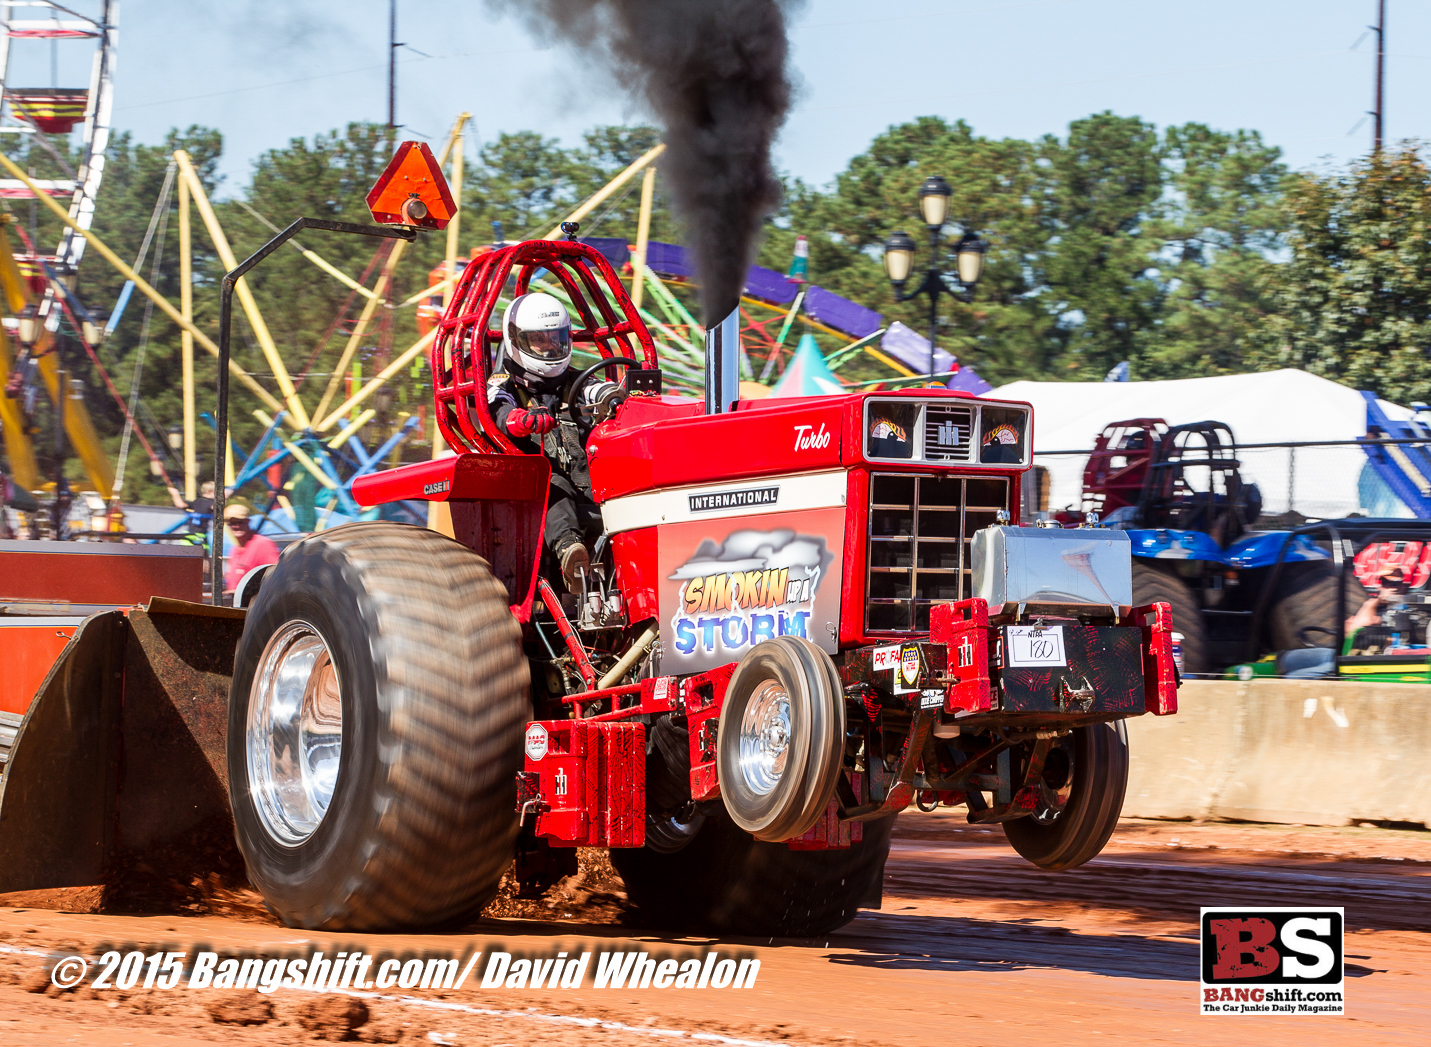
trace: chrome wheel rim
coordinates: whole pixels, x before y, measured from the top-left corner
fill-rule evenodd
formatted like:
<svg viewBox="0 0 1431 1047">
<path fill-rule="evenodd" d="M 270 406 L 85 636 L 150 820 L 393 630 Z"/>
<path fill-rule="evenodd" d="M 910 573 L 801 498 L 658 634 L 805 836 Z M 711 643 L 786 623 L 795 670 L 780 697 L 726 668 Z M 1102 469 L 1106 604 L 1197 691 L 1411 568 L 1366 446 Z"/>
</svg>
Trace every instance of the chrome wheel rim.
<svg viewBox="0 0 1431 1047">
<path fill-rule="evenodd" d="M 779 783 L 786 767 L 791 731 L 789 694 L 774 681 L 767 681 L 754 692 L 742 716 L 739 733 L 739 770 L 746 786 L 757 795 L 769 795 Z"/>
<path fill-rule="evenodd" d="M 268 835 L 281 844 L 294 847 L 312 836 L 329 810 L 342 758 L 342 708 L 340 683 L 329 648 L 315 626 L 296 619 L 278 630 L 265 646 L 251 687 L 246 732 L 247 761 L 251 796 Z"/>
</svg>

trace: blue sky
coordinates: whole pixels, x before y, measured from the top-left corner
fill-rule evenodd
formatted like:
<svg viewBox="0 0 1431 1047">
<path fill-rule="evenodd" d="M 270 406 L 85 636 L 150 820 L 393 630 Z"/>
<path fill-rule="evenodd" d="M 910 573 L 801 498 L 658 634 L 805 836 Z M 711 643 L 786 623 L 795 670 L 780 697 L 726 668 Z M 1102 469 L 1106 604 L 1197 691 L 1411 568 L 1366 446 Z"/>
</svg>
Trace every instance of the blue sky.
<svg viewBox="0 0 1431 1047">
<path fill-rule="evenodd" d="M 1362 34 L 1375 14 L 1375 0 L 808 0 L 791 22 L 792 63 L 800 91 L 775 152 L 779 169 L 824 185 L 883 128 L 924 114 L 965 119 L 982 135 L 1026 137 L 1062 132 L 1071 119 L 1106 109 L 1165 125 L 1190 121 L 1260 130 L 1298 169 L 1344 163 L 1368 150 L 1375 37 Z M 225 133 L 228 184 L 243 183 L 252 160 L 267 149 L 359 119 L 386 119 L 387 0 L 122 0 L 115 124 L 145 142 L 157 142 L 169 128 L 200 122 Z M 415 131 L 439 140 L 457 111 L 472 111 L 482 141 L 505 131 L 534 129 L 574 145 L 585 127 L 643 119 L 643 111 L 569 50 L 533 38 L 517 21 L 493 15 L 481 0 L 399 0 L 399 38 L 414 49 L 400 51 L 398 120 Z M 1387 136 L 1394 139 L 1425 136 L 1431 124 L 1431 0 L 1388 0 Z M 47 43 L 17 42 L 9 82 L 15 86 L 49 86 L 51 54 Z M 92 49 L 85 42 L 60 44 L 60 86 L 86 82 Z M 98 0 L 71 0 L 66 6 L 95 11 Z"/>
</svg>

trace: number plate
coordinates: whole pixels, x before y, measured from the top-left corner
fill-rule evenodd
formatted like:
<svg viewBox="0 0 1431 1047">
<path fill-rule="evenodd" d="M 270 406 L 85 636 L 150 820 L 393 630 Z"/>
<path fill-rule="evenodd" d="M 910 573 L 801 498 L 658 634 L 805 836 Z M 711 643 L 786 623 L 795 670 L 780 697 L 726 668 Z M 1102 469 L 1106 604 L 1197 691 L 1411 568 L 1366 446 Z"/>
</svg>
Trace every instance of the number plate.
<svg viewBox="0 0 1431 1047">
<path fill-rule="evenodd" d="M 1063 626 L 1012 626 L 1007 629 L 1007 666 L 1012 667 L 1062 667 L 1068 665 L 1065 651 Z"/>
</svg>

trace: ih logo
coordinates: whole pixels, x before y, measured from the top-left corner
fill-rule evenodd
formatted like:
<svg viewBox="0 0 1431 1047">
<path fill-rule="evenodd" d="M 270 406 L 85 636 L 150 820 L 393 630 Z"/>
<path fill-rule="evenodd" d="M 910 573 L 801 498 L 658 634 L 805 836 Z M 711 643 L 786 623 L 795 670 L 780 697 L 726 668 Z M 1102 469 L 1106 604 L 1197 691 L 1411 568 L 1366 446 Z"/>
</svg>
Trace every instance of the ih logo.
<svg viewBox="0 0 1431 1047">
<path fill-rule="evenodd" d="M 958 665 L 960 668 L 971 667 L 974 661 L 974 645 L 971 638 L 967 635 L 962 638 L 957 646 L 958 658 Z"/>
<path fill-rule="evenodd" d="M 959 427 L 951 421 L 939 422 L 936 428 L 936 443 L 943 447 L 953 447 L 959 444 Z"/>
<path fill-rule="evenodd" d="M 556 796 L 567 796 L 569 789 L 569 777 L 564 768 L 559 768 L 554 777 L 554 790 Z"/>
<path fill-rule="evenodd" d="M 1203 908 L 1201 920 L 1201 973 L 1203 1013 L 1342 1013 L 1344 909 L 1299 908 L 1251 909 Z"/>
</svg>

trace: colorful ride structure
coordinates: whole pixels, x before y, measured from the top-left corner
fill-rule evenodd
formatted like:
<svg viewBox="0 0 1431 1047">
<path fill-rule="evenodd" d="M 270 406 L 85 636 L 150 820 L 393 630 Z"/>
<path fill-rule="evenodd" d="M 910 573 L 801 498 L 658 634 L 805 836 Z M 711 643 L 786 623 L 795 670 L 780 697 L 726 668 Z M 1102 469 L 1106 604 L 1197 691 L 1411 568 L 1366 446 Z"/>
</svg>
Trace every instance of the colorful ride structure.
<svg viewBox="0 0 1431 1047">
<path fill-rule="evenodd" d="M 64 185 L 33 178 L 0 155 L 0 194 L 28 194 L 65 222 L 66 234 L 55 256 L 39 257 L 29 242 L 5 288 L 19 353 L 0 345 L 0 362 L 13 384 L 29 373 L 58 389 L 57 356 L 44 350 L 64 313 L 128 421 L 117 473 L 100 448 L 81 401 L 75 400 L 62 421 L 95 489 L 118 502 L 130 434 L 137 437 L 177 504 L 192 504 L 198 495 L 199 421 L 194 389 L 194 346 L 219 357 L 219 347 L 194 321 L 190 211 L 196 211 L 224 267 L 233 271 L 239 263 L 187 153 L 176 150 L 150 226 L 161 244 L 172 191 L 178 195 L 181 300 L 177 309 L 139 275 L 144 255 L 130 267 L 99 241 L 89 228 L 108 130 L 114 42 L 113 5 L 105 0 L 102 16 L 92 23 L 46 22 L 44 31 L 89 36 L 101 43 L 86 103 L 86 166 Z M 264 433 L 249 450 L 231 441 L 224 454 L 224 491 L 248 493 L 263 512 L 263 528 L 321 528 L 363 515 L 350 486 L 386 461 L 396 464 L 400 445 L 420 432 L 431 437 L 434 458 L 446 453 L 446 444 L 421 405 L 385 429 L 371 452 L 359 436 L 378 413 L 372 397 L 405 372 L 420 379 L 436 323 L 467 268 L 506 244 L 501 238 L 458 257 L 459 217 L 453 209 L 446 230 L 446 259 L 429 273 L 428 287 L 402 302 L 392 301 L 393 277 L 407 242 L 384 241 L 363 276 L 355 280 L 297 241 L 288 241 L 310 262 L 353 292 L 312 359 L 341 331 L 347 340 L 315 405 L 299 394 L 307 364 L 292 374 L 243 279 L 233 289 L 272 379 L 262 383 L 230 359 L 227 371 L 258 400 L 251 412 Z M 808 243 L 800 237 L 788 274 L 752 265 L 739 307 L 740 375 L 748 395 L 806 396 L 831 394 L 855 386 L 839 372 L 861 352 L 891 368 L 890 385 L 928 380 L 913 356 L 907 362 L 887 336 L 903 330 L 901 324 L 886 325 L 880 314 L 809 282 Z M 544 238 L 555 239 L 641 174 L 641 205 L 636 239 L 588 237 L 581 241 L 602 255 L 629 288 L 631 302 L 663 352 L 666 385 L 673 391 L 699 395 L 704 385 L 705 330 L 676 291 L 695 282 L 693 262 L 684 247 L 648 239 L 657 161 L 666 147 L 657 144 L 575 209 Z M 183 425 L 152 444 L 136 419 L 143 407 L 136 395 L 121 398 L 95 351 L 106 330 L 112 331 L 135 290 L 181 327 L 183 347 Z M 126 277 L 124 288 L 109 315 L 86 307 L 74 294 L 72 274 L 85 243 Z M 73 113 L 78 96 L 6 89 L 11 110 L 39 142 Z M 31 491 L 42 484 L 28 447 L 29 424 L 14 400 L 0 399 L 0 415 L 17 484 Z M 454 199 L 461 198 L 465 113 L 459 116 L 438 155 L 415 146 L 408 160 L 419 178 L 428 162 L 440 177 L 444 166 Z M 419 339 L 402 352 L 391 347 L 394 311 L 416 304 Z M 529 281 L 575 308 L 574 298 L 551 271 L 539 271 Z M 441 518 L 441 509 L 415 503 L 383 510 L 418 523 Z M 834 352 L 822 353 L 813 336 L 817 333 L 840 341 Z M 12 20 L 7 42 L 32 29 Z M 60 191 L 72 194 L 67 211 L 53 199 Z M 499 288 L 498 305 L 510 300 L 511 287 Z M 356 319 L 347 313 L 362 299 Z M 799 319 L 800 337 L 789 337 Z"/>
<path fill-rule="evenodd" d="M 104 171 L 104 154 L 109 142 L 116 57 L 118 3 L 101 0 L 95 13 L 89 16 L 47 0 L 33 0 L 27 4 L 0 3 L 0 135 L 27 136 L 54 157 L 66 176 L 61 179 L 0 178 L 0 200 L 41 199 L 50 206 L 65 198 L 66 229 L 53 253 L 42 253 L 13 222 L 24 248 L 18 252 L 0 227 L 0 309 L 6 316 L 0 342 L 0 371 L 5 375 L 5 392 L 0 397 L 0 424 L 15 484 L 29 491 L 43 486 L 30 440 L 29 407 L 43 394 L 56 405 L 57 423 L 82 461 L 94 489 L 107 494 L 113 483 L 113 469 L 100 445 L 82 400 L 74 396 L 52 345 L 64 313 L 90 334 L 86 347 L 99 338 L 90 316 L 73 299 L 74 278 L 85 248 Z M 14 85 L 13 67 L 17 47 L 37 41 L 49 41 L 54 58 L 61 43 L 80 42 L 94 47 L 90 84 L 83 88 L 28 88 Z M 72 165 L 49 136 L 65 135 L 82 123 L 82 147 L 78 166 Z M 49 10 L 50 18 L 14 18 L 18 7 Z M 61 476 L 56 488 L 66 486 Z"/>
</svg>

